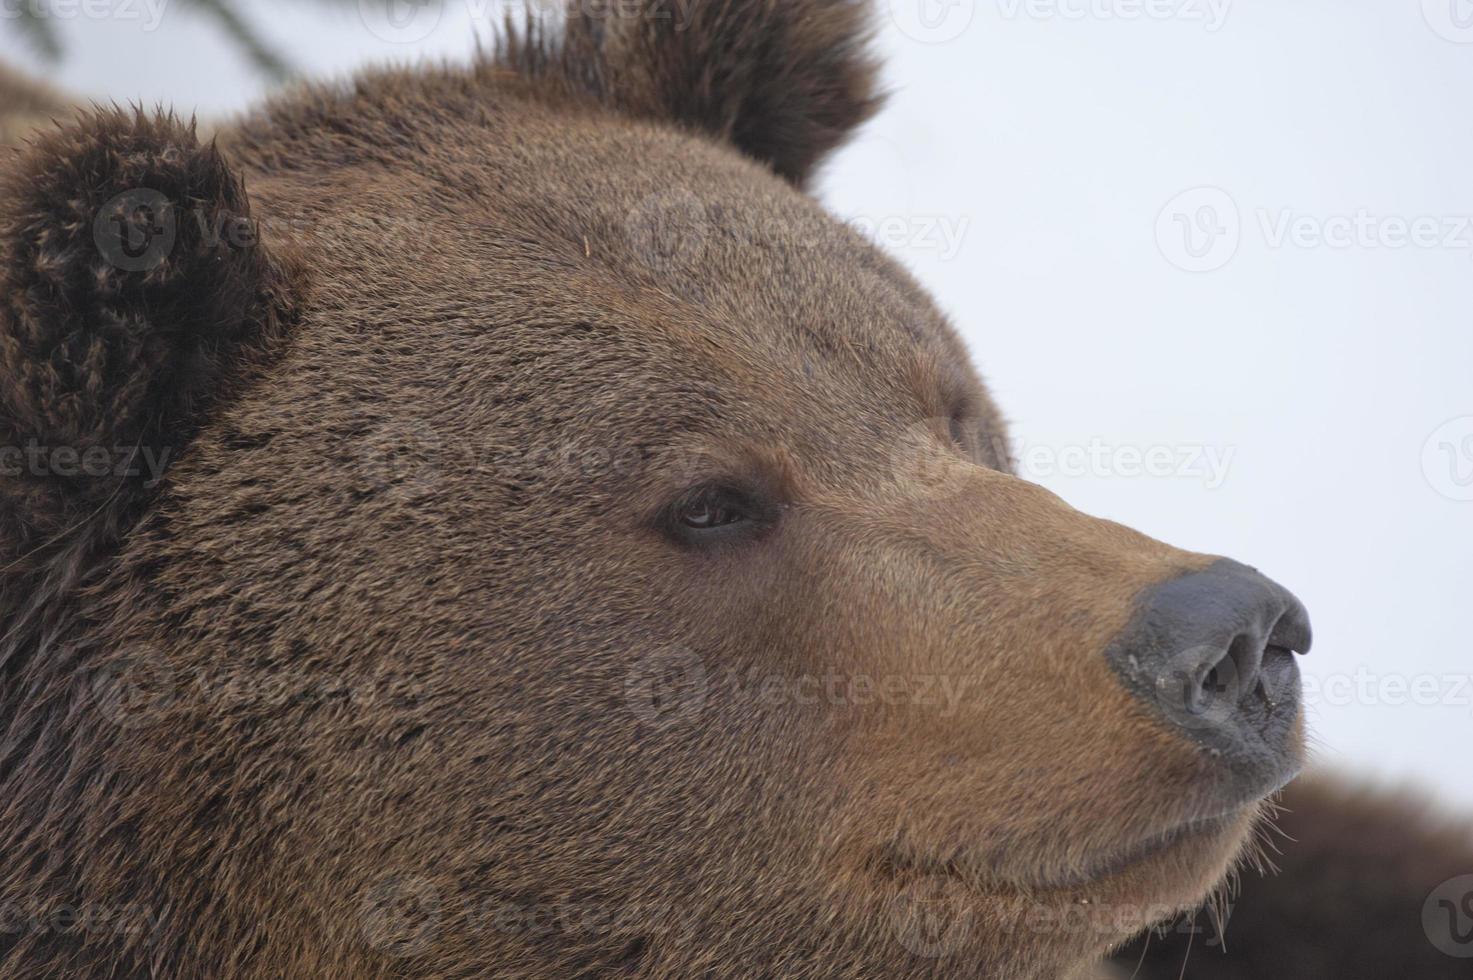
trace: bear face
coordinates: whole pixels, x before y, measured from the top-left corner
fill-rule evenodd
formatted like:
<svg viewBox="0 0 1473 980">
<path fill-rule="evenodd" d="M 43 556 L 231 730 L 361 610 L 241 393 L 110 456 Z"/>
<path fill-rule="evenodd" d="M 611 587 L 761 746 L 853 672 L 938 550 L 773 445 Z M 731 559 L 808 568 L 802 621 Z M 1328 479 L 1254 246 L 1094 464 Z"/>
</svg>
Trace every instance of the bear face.
<svg viewBox="0 0 1473 980">
<path fill-rule="evenodd" d="M 470 69 L 390 72 L 285 97 L 206 144 L 173 118 L 96 113 L 38 141 L 5 172 L 4 444 L 30 449 L 3 501 L 7 687 L 8 893 L 25 908 L 86 905 L 145 913 L 145 925 L 84 944 L 48 931 L 14 938 L 3 963 L 23 972 L 273 976 L 1061 976 L 1207 894 L 1239 857 L 1265 797 L 1294 773 L 1303 748 L 1291 651 L 1308 647 L 1307 625 L 1293 597 L 1247 570 L 1083 515 L 1011 473 L 1001 421 L 947 321 L 909 276 L 802 192 L 813 168 L 875 105 L 860 5 L 834 0 L 699 5 L 677 21 L 575 12 L 561 36 L 512 34 L 493 58 Z M 1193 698 L 1232 669 L 1219 714 L 1173 710 L 1181 651 Z M 58 449 L 109 459 L 104 472 L 63 466 Z"/>
</svg>

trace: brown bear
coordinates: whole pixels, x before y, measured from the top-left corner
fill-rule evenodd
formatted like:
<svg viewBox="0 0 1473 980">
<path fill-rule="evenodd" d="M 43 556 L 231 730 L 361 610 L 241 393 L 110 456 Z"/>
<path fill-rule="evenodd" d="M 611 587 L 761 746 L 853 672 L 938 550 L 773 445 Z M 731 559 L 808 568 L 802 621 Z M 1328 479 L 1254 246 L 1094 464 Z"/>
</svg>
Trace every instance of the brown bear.
<svg viewBox="0 0 1473 980">
<path fill-rule="evenodd" d="M 514 29 L 472 67 L 387 71 L 285 94 L 206 141 L 173 115 L 99 108 L 32 136 L 0 164 L 0 659 L 3 669 L 1 972 L 5 977 L 982 977 L 1026 980 L 1095 974 L 1103 957 L 1144 930 L 1200 905 L 1254 847 L 1262 816 L 1304 757 L 1296 657 L 1309 649 L 1308 615 L 1289 592 L 1243 564 L 1182 551 L 1081 513 L 1014 475 L 999 416 L 946 320 L 905 272 L 804 194 L 817 165 L 879 106 L 864 4 L 850 0 L 655 0 L 641 6 L 574 3 L 561 30 Z"/>
</svg>

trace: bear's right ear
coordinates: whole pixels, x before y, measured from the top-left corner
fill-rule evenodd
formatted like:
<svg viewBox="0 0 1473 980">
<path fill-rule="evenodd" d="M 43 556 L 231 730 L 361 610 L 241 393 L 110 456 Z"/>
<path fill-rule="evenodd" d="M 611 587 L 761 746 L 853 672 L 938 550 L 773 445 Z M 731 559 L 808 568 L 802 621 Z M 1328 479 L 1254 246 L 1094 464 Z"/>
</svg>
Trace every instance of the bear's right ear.
<svg viewBox="0 0 1473 980">
<path fill-rule="evenodd" d="M 256 239 L 243 184 L 213 145 L 201 145 L 192 126 L 167 115 L 113 109 L 95 111 L 35 139 L 0 165 L 0 507 L 0 565 L 10 574 L 37 563 L 85 525 L 119 533 L 126 514 L 152 486 L 199 422 L 201 411 L 253 356 L 274 338 L 289 309 L 286 276 Z"/>
<path fill-rule="evenodd" d="M 568 0 L 565 27 L 561 38 L 531 26 L 525 33 L 509 28 L 499 50 L 502 62 L 528 75 L 560 77 L 564 84 L 591 93 L 634 115 L 663 119 L 724 140 L 799 187 L 807 185 L 818 165 L 879 108 L 878 64 L 870 51 L 872 0 L 647 0 L 633 5 L 617 0 Z"/>
</svg>

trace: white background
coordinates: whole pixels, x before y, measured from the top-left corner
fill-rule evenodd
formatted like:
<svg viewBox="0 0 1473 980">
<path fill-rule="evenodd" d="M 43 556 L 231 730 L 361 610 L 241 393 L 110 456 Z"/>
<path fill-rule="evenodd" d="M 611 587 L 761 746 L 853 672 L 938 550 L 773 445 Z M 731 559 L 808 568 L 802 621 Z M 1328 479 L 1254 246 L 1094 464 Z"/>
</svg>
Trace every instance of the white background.
<svg viewBox="0 0 1473 980">
<path fill-rule="evenodd" d="M 1473 500 L 1473 455 L 1473 3 L 1446 0 L 877 0 L 892 97 L 888 111 L 830 166 L 820 194 L 838 212 L 880 232 L 955 318 L 1021 441 L 1026 473 L 1081 507 L 1184 547 L 1234 556 L 1281 580 L 1305 600 L 1315 619 L 1316 649 L 1304 664 L 1319 758 L 1336 767 L 1429 786 L 1446 798 L 1472 804 L 1473 694 Z M 62 68 L 42 68 L 0 15 L 0 56 L 91 97 L 161 101 L 211 115 L 243 108 L 264 91 L 247 62 L 200 17 L 157 0 L 86 0 L 112 13 L 92 17 L 71 0 L 74 16 L 59 24 L 70 53 Z M 248 10 L 255 24 L 309 74 L 343 73 L 371 60 L 466 56 L 500 19 L 495 0 L 447 0 L 438 23 L 411 22 L 408 44 L 374 36 L 352 1 L 335 8 L 264 1 Z M 1155 473 L 1140 473 L 1130 454 L 1156 450 Z M 1216 473 L 1188 456 L 1215 453 Z"/>
</svg>

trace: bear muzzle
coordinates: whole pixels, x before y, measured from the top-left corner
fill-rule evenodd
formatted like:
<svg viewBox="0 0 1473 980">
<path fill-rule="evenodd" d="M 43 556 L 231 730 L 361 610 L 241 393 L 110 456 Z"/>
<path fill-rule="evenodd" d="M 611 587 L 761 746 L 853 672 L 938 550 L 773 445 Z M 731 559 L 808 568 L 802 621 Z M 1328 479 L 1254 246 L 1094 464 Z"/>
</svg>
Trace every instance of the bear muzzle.
<svg viewBox="0 0 1473 980">
<path fill-rule="evenodd" d="M 1296 730 L 1302 689 L 1295 656 L 1309 652 L 1312 630 L 1306 608 L 1291 592 L 1254 569 L 1225 558 L 1211 565 L 1152 586 L 1139 597 L 1131 621 L 1106 651 L 1106 660 L 1122 684 L 1166 728 L 1205 750 L 1213 761 L 1212 778 L 1222 780 L 1211 795 L 1224 800 L 1225 807 L 1242 805 L 1278 790 L 1297 774 L 1302 764 L 1301 738 Z"/>
</svg>

